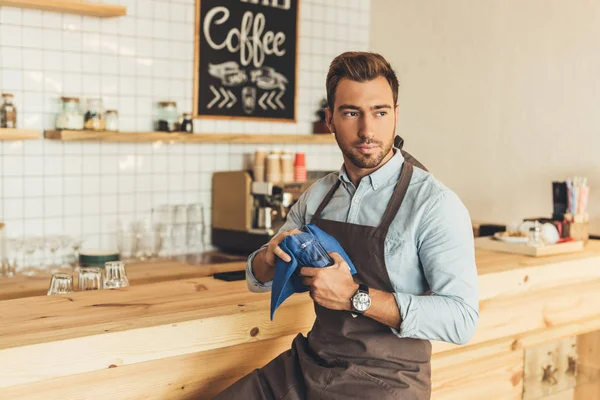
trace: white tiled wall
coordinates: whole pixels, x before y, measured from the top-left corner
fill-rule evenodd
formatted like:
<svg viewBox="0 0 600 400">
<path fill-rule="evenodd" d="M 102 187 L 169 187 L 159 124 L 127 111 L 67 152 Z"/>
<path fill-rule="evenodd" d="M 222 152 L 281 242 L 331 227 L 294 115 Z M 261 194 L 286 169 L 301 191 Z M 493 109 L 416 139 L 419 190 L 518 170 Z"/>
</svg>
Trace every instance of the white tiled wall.
<svg viewBox="0 0 600 400">
<path fill-rule="evenodd" d="M 110 0 L 127 6 L 127 17 L 105 19 L 6 7 L 0 7 L 0 91 L 14 94 L 20 128 L 48 129 L 53 127 L 57 100 L 60 96 L 102 97 L 106 108 L 117 108 L 120 113 L 120 128 L 124 131 L 152 131 L 153 103 L 167 99 L 177 101 L 180 111 L 191 111 L 193 79 L 194 0 Z M 245 155 L 253 152 L 256 146 L 199 144 L 152 144 L 68 143 L 40 140 L 23 142 L 0 142 L 0 219 L 6 222 L 9 236 L 62 233 L 84 237 L 84 247 L 113 246 L 117 220 L 139 218 L 157 205 L 202 202 L 210 223 L 211 177 L 213 171 L 244 168 Z M 278 133 L 310 133 L 319 100 L 325 95 L 324 82 L 329 63 L 334 56 L 345 50 L 366 50 L 368 46 L 370 0 L 300 0 L 298 122 L 294 124 L 217 120 L 195 120 L 195 132 Z M 336 145 L 291 146 L 292 151 L 306 151 L 308 169 L 338 169 L 342 162 Z"/>
</svg>

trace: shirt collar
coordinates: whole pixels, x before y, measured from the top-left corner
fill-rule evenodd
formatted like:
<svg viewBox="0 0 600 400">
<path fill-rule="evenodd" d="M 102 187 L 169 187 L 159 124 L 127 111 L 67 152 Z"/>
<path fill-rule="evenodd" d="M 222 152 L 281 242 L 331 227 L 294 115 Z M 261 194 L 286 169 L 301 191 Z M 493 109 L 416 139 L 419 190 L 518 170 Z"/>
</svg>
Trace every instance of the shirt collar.
<svg viewBox="0 0 600 400">
<path fill-rule="evenodd" d="M 399 150 L 395 149 L 392 158 L 377 170 L 362 179 L 368 179 L 373 189 L 376 190 L 395 176 L 402 166 L 404 158 Z M 346 184 L 351 183 L 344 164 L 342 166 L 339 172 L 339 179 Z"/>
</svg>

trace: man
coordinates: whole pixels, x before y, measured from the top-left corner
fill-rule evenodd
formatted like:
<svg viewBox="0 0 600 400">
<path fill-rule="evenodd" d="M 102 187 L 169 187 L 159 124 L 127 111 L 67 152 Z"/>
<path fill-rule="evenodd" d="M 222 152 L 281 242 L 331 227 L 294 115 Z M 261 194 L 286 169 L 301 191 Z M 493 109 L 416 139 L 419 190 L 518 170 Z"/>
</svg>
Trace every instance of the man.
<svg viewBox="0 0 600 400">
<path fill-rule="evenodd" d="M 278 245 L 286 236 L 295 234 L 302 225 L 311 222 L 336 238 L 348 254 L 359 273 L 353 277 L 340 254 L 331 253 L 336 265 L 325 268 L 303 267 L 301 273 L 315 303 L 316 321 L 307 338 L 300 334 L 294 339 L 291 349 L 261 368 L 243 378 L 220 395 L 218 399 L 430 399 L 430 339 L 464 344 L 472 337 L 478 317 L 477 278 L 472 230 L 467 210 L 455 194 L 422 169 L 412 166 L 393 145 L 398 114 L 398 81 L 389 63 L 379 54 L 351 52 L 336 57 L 331 64 L 326 83 L 328 100 L 327 123 L 343 154 L 344 164 L 340 172 L 328 175 L 311 186 L 291 209 L 286 224 L 271 241 L 249 257 L 247 268 L 249 290 L 257 292 L 270 290 L 277 257 L 289 262 L 290 258 Z"/>
</svg>

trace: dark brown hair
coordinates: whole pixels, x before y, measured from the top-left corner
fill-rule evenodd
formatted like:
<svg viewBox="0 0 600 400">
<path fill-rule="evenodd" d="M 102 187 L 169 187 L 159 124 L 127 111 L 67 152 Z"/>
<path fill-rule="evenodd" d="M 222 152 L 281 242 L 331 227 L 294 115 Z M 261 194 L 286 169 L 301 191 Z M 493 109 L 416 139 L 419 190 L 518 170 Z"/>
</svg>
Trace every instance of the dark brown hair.
<svg viewBox="0 0 600 400">
<path fill-rule="evenodd" d="M 333 111 L 336 90 L 339 83 L 342 78 L 346 78 L 358 82 L 363 82 L 371 80 L 381 76 L 386 78 L 392 90 L 394 106 L 397 104 L 399 83 L 395 73 L 388 61 L 384 57 L 379 54 L 370 52 L 346 52 L 339 55 L 331 62 L 327 76 L 326 82 L 327 98 L 329 109 Z"/>
</svg>

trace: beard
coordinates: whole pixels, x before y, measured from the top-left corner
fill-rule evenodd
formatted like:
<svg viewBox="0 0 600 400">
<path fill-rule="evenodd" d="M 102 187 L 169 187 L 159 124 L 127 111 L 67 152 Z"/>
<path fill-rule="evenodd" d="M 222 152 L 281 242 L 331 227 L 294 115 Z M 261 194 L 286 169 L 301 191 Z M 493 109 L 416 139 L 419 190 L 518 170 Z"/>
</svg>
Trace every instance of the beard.
<svg viewBox="0 0 600 400">
<path fill-rule="evenodd" d="M 341 143 L 335 135 L 336 140 L 344 156 L 353 163 L 352 164 L 359 168 L 370 169 L 374 168 L 380 165 L 383 160 L 393 147 L 395 132 L 394 130 L 394 134 L 388 142 L 379 141 L 371 139 L 360 139 L 351 143 Z M 364 154 L 358 151 L 355 147 L 362 145 L 377 145 L 380 150 L 372 154 Z M 334 132 L 337 132 L 334 125 Z"/>
</svg>

